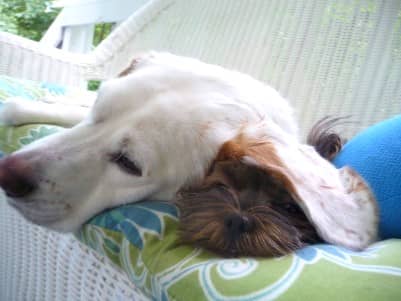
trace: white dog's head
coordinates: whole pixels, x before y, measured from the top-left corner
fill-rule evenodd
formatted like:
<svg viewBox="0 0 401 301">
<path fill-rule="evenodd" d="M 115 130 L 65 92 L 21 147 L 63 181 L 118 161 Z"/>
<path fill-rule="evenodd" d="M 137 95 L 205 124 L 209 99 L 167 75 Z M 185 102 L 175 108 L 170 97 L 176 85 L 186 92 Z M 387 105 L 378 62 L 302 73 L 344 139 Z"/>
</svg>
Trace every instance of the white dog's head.
<svg viewBox="0 0 401 301">
<path fill-rule="evenodd" d="M 77 126 L 38 141 L 0 161 L 0 183 L 9 197 L 9 203 L 18 209 L 28 220 L 61 231 L 73 231 L 90 217 L 106 208 L 146 199 L 171 200 L 179 189 L 195 184 L 202 180 L 223 144 L 234 138 L 244 130 L 255 135 L 254 139 L 268 139 L 275 147 L 273 151 L 280 151 L 283 164 L 279 169 L 290 171 L 293 187 L 308 186 L 300 189 L 296 194 L 303 209 L 328 240 L 338 243 L 344 240 L 337 237 L 346 234 L 344 214 L 355 219 L 361 218 L 361 223 L 355 222 L 361 229 L 355 229 L 362 237 L 360 243 L 343 243 L 354 247 L 363 246 L 375 238 L 377 221 L 374 210 L 374 202 L 367 201 L 369 209 L 363 214 L 358 214 L 362 201 L 350 206 L 349 192 L 340 180 L 341 174 L 328 164 L 311 147 L 305 147 L 298 142 L 295 125 L 289 105 L 275 90 L 243 74 L 200 62 L 196 60 L 163 53 L 153 53 L 136 59 L 122 75 L 103 84 L 90 114 Z M 312 199 L 325 197 L 325 190 L 329 201 L 340 205 L 344 198 L 348 212 L 322 212 L 319 217 L 319 207 L 323 200 Z M 331 231 L 330 227 L 344 228 L 344 231 Z M 340 215 L 339 223 L 330 222 Z M 342 206 L 332 206 L 336 211 Z M 315 188 L 320 193 L 312 193 Z"/>
</svg>

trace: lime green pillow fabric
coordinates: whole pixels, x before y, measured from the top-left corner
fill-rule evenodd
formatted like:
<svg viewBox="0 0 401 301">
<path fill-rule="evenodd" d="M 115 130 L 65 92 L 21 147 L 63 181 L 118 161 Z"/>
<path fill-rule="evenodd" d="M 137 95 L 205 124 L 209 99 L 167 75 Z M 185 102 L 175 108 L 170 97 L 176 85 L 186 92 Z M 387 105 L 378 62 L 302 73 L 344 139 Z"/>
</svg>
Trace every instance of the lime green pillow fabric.
<svg viewBox="0 0 401 301">
<path fill-rule="evenodd" d="M 363 252 L 354 252 L 343 248 L 325 244 L 310 246 L 290 255 L 278 258 L 251 258 L 223 259 L 203 250 L 180 244 L 177 235 L 178 209 L 169 203 L 147 201 L 118 207 L 95 216 L 75 234 L 78 239 L 112 261 L 150 298 L 156 300 L 323 300 L 401 300 L 401 240 L 388 240 L 376 243 Z M 23 81 L 0 76 L 0 106 L 9 96 L 21 96 L 33 102 L 47 94 L 73 96 L 78 92 L 57 85 L 45 84 Z M 36 124 L 17 127 L 0 126 L 0 152 L 7 154 L 35 140 L 63 129 L 57 126 Z"/>
<path fill-rule="evenodd" d="M 144 202 L 123 206 L 103 213 L 93 218 L 77 233 L 77 237 L 92 248 L 105 255 L 126 272 L 132 281 L 150 297 L 155 300 L 319 300 L 398 300 L 401 296 L 401 240 L 390 240 L 379 242 L 362 252 L 354 252 L 344 248 L 324 244 L 307 247 L 293 254 L 279 258 L 253 258 L 223 259 L 203 250 L 180 244 L 177 235 L 178 213 L 173 205 L 159 202 Z"/>
</svg>

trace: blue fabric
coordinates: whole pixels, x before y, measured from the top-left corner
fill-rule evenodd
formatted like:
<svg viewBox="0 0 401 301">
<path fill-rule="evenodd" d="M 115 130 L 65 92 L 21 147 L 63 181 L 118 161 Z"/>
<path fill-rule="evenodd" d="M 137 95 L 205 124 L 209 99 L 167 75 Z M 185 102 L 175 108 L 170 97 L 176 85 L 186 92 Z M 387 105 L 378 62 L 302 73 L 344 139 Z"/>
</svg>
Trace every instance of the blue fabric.
<svg viewBox="0 0 401 301">
<path fill-rule="evenodd" d="M 391 119 L 379 123 L 363 131 L 346 144 L 343 149 L 335 159 L 334 164 L 339 168 L 347 165 L 353 167 L 368 183 L 372 189 L 379 203 L 380 209 L 380 232 L 381 238 L 401 238 L 401 114 Z"/>
</svg>

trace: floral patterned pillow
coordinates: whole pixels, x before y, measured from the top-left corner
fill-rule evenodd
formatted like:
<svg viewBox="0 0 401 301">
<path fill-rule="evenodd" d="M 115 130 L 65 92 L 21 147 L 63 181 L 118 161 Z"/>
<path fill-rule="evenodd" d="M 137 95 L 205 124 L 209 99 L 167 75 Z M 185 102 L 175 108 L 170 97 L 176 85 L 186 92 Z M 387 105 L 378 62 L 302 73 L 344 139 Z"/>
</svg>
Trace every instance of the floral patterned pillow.
<svg viewBox="0 0 401 301">
<path fill-rule="evenodd" d="M 401 300 L 401 240 L 388 240 L 376 243 L 362 252 L 356 252 L 340 247 L 324 244 L 307 247 L 287 256 L 276 258 L 250 258 L 224 259 L 206 251 L 181 244 L 177 237 L 178 209 L 171 204 L 160 202 L 147 201 L 118 207 L 95 216 L 75 234 L 78 239 L 109 259 L 122 269 L 143 293 L 155 300 L 320 300 Z M 21 96 L 30 101 L 35 101 L 47 94 L 73 96 L 72 90 L 55 85 L 16 80 L 8 77 L 0 76 L 0 104 L 11 96 Z M 9 153 L 37 139 L 61 130 L 60 127 L 49 125 L 27 125 L 19 127 L 8 127 L 0 126 L 0 153 Z"/>
<path fill-rule="evenodd" d="M 56 84 L 38 83 L 30 81 L 16 79 L 5 76 L 0 76 L 0 110 L 3 103 L 10 97 L 20 97 L 25 99 L 28 101 L 36 101 L 45 97 L 48 95 L 54 96 L 66 94 L 66 88 Z M 35 124 L 33 125 L 27 125 L 12 127 L 0 126 L 0 157 L 6 153 L 10 153 L 33 141 L 58 131 L 62 128 L 52 125 L 43 125 Z"/>
</svg>

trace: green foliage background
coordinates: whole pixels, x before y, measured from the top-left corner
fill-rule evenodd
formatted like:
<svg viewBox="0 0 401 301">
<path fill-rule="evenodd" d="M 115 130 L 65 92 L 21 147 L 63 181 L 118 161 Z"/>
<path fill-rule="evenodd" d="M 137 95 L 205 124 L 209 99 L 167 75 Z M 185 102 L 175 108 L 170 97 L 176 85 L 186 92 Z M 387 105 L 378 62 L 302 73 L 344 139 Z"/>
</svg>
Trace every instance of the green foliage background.
<svg viewBox="0 0 401 301">
<path fill-rule="evenodd" d="M 59 9 L 51 8 L 52 0 L 0 0 L 0 31 L 4 31 L 29 38 L 35 40 L 39 40 L 43 35 L 54 19 L 58 15 Z"/>
<path fill-rule="evenodd" d="M 0 0 L 0 31 L 8 32 L 34 40 L 39 41 L 45 33 L 60 11 L 60 8 L 53 8 L 52 4 L 55 0 Z M 99 24 L 96 24 L 94 34 L 93 45 L 96 46 L 111 32 L 113 24 L 109 23 L 103 23 Z M 100 83 L 99 81 L 88 81 L 88 88 L 91 90 L 97 90 Z"/>
<path fill-rule="evenodd" d="M 60 8 L 53 8 L 52 4 L 55 0 L 0 0 L 0 31 L 5 31 L 37 41 L 40 40 L 43 35 L 56 17 L 60 10 Z M 100 23 L 95 26 L 93 45 L 96 46 L 111 32 L 113 24 L 111 23 Z"/>
</svg>

